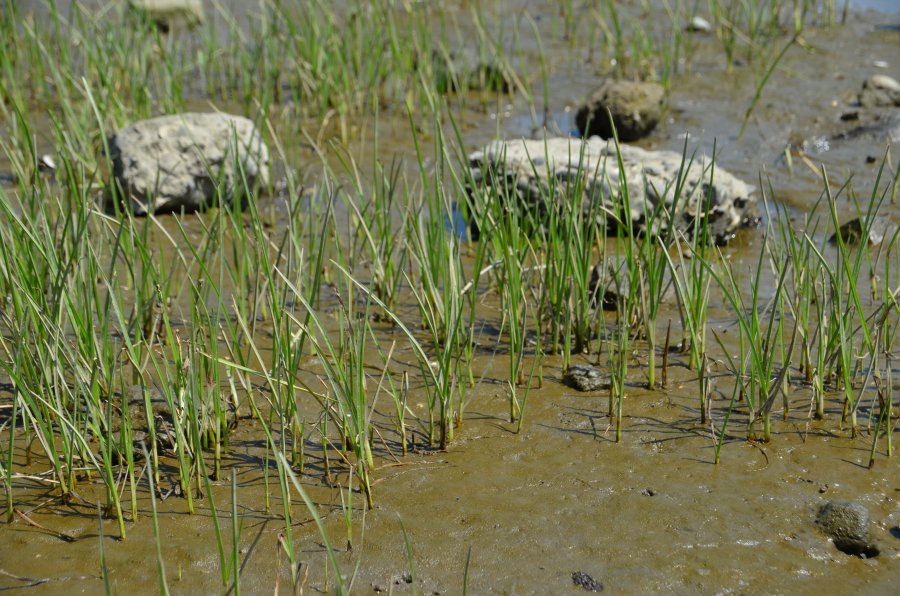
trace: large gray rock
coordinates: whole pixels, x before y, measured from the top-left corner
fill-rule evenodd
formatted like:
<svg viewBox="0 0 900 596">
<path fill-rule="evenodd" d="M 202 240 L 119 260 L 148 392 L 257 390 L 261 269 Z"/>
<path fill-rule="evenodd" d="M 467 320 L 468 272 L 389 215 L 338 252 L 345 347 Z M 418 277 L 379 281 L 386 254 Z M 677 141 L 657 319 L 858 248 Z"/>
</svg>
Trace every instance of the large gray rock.
<svg viewBox="0 0 900 596">
<path fill-rule="evenodd" d="M 873 75 L 863 83 L 862 89 L 858 96 L 858 100 L 860 105 L 867 108 L 878 107 L 900 107 L 900 82 L 886 75 Z"/>
<path fill-rule="evenodd" d="M 128 4 L 132 10 L 145 14 L 161 28 L 165 30 L 178 26 L 193 27 L 203 22 L 204 13 L 202 0 L 128 0 Z"/>
<path fill-rule="evenodd" d="M 656 126 L 662 114 L 664 91 L 662 86 L 656 83 L 607 80 L 590 95 L 585 105 L 581 106 L 576 115 L 576 124 L 583 137 L 599 136 L 607 140 L 613 136 L 608 109 L 620 141 L 631 142 L 647 136 Z"/>
<path fill-rule="evenodd" d="M 596 138 L 584 140 L 564 137 L 538 140 L 496 141 L 469 156 L 471 174 L 477 188 L 497 186 L 500 193 L 515 193 L 525 207 L 539 214 L 546 209 L 549 201 L 578 200 L 588 215 L 606 223 L 610 231 L 616 230 L 616 219 L 630 218 L 635 233 L 658 235 L 667 230 L 671 221 L 675 228 L 690 236 L 695 226 L 705 218 L 710 238 L 722 244 L 732 238 L 736 229 L 756 222 L 754 189 L 718 166 L 712 171 L 711 160 L 705 156 L 684 159 L 681 154 L 667 151 L 649 151 L 626 145 L 620 145 L 629 199 L 626 214 L 622 212 L 620 193 L 622 186 L 615 143 Z M 663 214 L 648 224 L 646 216 L 658 209 Z M 675 192 L 680 180 L 681 192 Z"/>
<path fill-rule="evenodd" d="M 857 503 L 844 500 L 833 500 L 822 506 L 817 515 L 816 523 L 823 532 L 830 537 L 837 548 L 845 553 L 860 556 L 871 557 L 879 555 L 879 549 L 872 542 L 870 538 L 870 516 L 866 508 Z"/>
<path fill-rule="evenodd" d="M 218 113 L 186 113 L 136 122 L 112 135 L 109 141 L 114 180 L 121 192 L 120 198 L 128 202 L 135 214 L 142 215 L 150 212 L 193 211 L 213 205 L 218 197 L 226 204 L 233 201 L 236 188 L 242 188 L 241 171 L 251 189 L 268 184 L 269 155 L 268 150 L 254 124 L 246 118 Z"/>
</svg>

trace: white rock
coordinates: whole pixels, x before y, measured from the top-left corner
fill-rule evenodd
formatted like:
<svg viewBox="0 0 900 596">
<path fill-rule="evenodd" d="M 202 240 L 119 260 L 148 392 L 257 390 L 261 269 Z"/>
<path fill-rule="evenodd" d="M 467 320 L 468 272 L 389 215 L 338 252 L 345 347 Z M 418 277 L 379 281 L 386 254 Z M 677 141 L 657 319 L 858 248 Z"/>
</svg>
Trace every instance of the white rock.
<svg viewBox="0 0 900 596">
<path fill-rule="evenodd" d="M 874 88 L 892 91 L 895 92 L 900 92 L 900 82 L 886 75 L 873 75 L 867 82 Z"/>
<path fill-rule="evenodd" d="M 45 154 L 40 156 L 38 160 L 38 169 L 45 171 L 53 171 L 57 169 L 57 166 L 52 156 L 48 154 Z"/>
<path fill-rule="evenodd" d="M 700 16 L 694 16 L 685 27 L 687 31 L 707 33 L 712 30 L 712 26 L 709 21 Z"/>
<path fill-rule="evenodd" d="M 146 14 L 159 25 L 167 29 L 172 25 L 181 24 L 188 26 L 195 26 L 204 21 L 204 12 L 202 0 L 128 0 L 130 7 L 134 10 L 140 11 Z"/>
<path fill-rule="evenodd" d="M 120 198 L 128 202 L 135 214 L 183 210 L 192 211 L 212 205 L 218 196 L 226 204 L 232 202 L 237 188 L 242 188 L 238 164 L 251 190 L 268 184 L 269 155 L 268 150 L 254 124 L 246 118 L 219 113 L 186 113 L 136 122 L 112 135 L 109 141 L 114 179 L 121 192 Z"/>
<path fill-rule="evenodd" d="M 684 159 L 681 154 L 668 151 L 649 151 L 626 145 L 620 145 L 624 176 L 629 196 L 629 214 L 635 228 L 641 233 L 661 234 L 670 222 L 680 231 L 691 234 L 696 219 L 706 217 L 710 237 L 720 242 L 728 241 L 737 229 L 756 221 L 754 189 L 716 165 L 710 189 L 711 160 L 705 156 Z M 471 172 L 476 185 L 488 186 L 500 180 L 527 205 L 545 204 L 549 199 L 551 180 L 557 198 L 571 196 L 571 188 L 581 188 L 582 209 L 592 208 L 612 215 L 618 211 L 616 202 L 622 183 L 614 142 L 595 137 L 585 140 L 563 137 L 544 140 L 496 141 L 469 156 Z M 654 229 L 646 229 L 646 215 L 652 212 L 661 204 L 671 216 L 657 217 Z M 680 179 L 682 188 L 677 204 L 675 188 Z M 615 219 L 608 215 L 604 219 L 611 228 Z M 604 217 L 602 213 L 593 213 L 597 217 Z"/>
</svg>

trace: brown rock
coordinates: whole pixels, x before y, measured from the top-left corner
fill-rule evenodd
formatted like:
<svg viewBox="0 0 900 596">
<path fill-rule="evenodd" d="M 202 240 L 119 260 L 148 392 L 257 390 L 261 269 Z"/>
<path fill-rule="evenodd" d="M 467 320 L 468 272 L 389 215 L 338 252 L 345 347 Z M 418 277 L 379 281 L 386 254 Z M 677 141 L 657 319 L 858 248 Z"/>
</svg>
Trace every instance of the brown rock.
<svg viewBox="0 0 900 596">
<path fill-rule="evenodd" d="M 608 80 L 591 94 L 586 103 L 577 111 L 576 124 L 583 137 L 599 136 L 605 139 L 612 138 L 609 114 L 610 112 L 620 141 L 629 142 L 642 138 L 651 132 L 658 123 L 662 113 L 664 92 L 662 86 L 656 83 L 650 83 Z"/>
</svg>

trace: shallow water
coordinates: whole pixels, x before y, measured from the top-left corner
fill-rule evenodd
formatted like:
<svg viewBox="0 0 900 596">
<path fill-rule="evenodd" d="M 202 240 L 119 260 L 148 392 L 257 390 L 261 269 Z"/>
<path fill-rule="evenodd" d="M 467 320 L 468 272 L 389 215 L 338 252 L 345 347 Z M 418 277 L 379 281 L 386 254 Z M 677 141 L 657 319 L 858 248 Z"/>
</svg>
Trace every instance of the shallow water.
<svg viewBox="0 0 900 596">
<path fill-rule="evenodd" d="M 900 5 L 894 0 L 852 0 L 849 5 L 855 9 L 864 10 L 870 10 L 879 11 L 885 13 L 895 13 L 900 12 Z"/>
<path fill-rule="evenodd" d="M 870 438 L 864 433 L 853 441 L 839 427 L 839 397 L 833 396 L 825 422 L 813 421 L 806 388 L 795 391 L 789 421 L 776 421 L 773 443 L 761 446 L 741 440 L 742 421 L 735 422 L 720 465 L 714 465 L 712 429 L 699 425 L 695 373 L 685 368 L 686 357 L 674 354 L 668 390 L 650 393 L 641 389 L 640 362 L 633 363 L 621 445 L 608 425 L 606 393 L 579 394 L 561 384 L 561 358 L 545 357 L 543 386 L 532 391 L 522 434 L 512 433 L 505 390 L 505 356 L 487 342 L 481 360 L 484 378 L 471 392 L 464 422 L 448 452 L 425 450 L 397 459 L 398 443 L 384 412 L 376 414 L 385 439 L 379 444 L 375 510 L 363 513 L 357 495 L 353 552 L 345 552 L 340 492 L 322 481 L 322 462 L 312 443 L 304 483 L 323 515 L 347 576 L 358 562 L 357 592 L 409 592 L 403 530 L 409 534 L 418 589 L 424 593 L 461 593 L 469 552 L 468 583 L 471 593 L 577 593 L 571 574 L 586 572 L 611 592 L 736 593 L 894 593 L 900 579 L 900 476 L 896 462 L 880 456 L 872 470 L 867 469 Z M 853 13 L 845 26 L 807 31 L 807 48 L 792 48 L 768 85 L 742 140 L 737 133 L 760 74 L 743 65 L 726 74 L 719 46 L 700 37 L 692 71 L 673 79 L 667 118 L 643 147 L 716 152 L 720 165 L 736 175 L 774 188 L 774 202 L 800 218 L 823 192 L 821 175 L 796 158 L 792 173 L 783 161 L 785 147 L 806 141 L 811 164 L 824 165 L 835 187 L 852 175 L 859 195 L 867 197 L 878 168 L 866 158 L 881 159 L 889 146 L 896 161 L 898 143 L 879 133 L 839 138 L 856 125 L 839 121 L 865 77 L 878 72 L 900 76 L 900 35 L 874 13 Z M 21 478 L 18 505 L 43 527 L 78 538 L 73 543 L 20 520 L 0 527 L 0 570 L 22 578 L 47 579 L 29 589 L 33 593 L 100 591 L 98 519 L 92 503 L 103 496 L 90 483 L 78 488 L 86 503 L 59 507 L 43 485 Z M 283 528 L 274 470 L 264 480 L 265 440 L 259 428 L 249 420 L 238 427 L 225 463 L 237 473 L 242 588 L 250 594 L 290 589 L 290 574 L 278 541 Z M 173 495 L 159 504 L 163 554 L 170 588 L 177 593 L 221 591 L 210 509 L 198 500 L 198 513 L 188 516 L 185 501 Z M 106 555 L 114 590 L 153 591 L 157 586 L 155 544 L 146 493 L 140 502 L 141 520 L 128 526 L 128 539 L 115 542 L 115 522 L 103 521 Z M 832 498 L 856 499 L 870 510 L 882 556 L 866 561 L 841 554 L 811 525 L 819 505 Z M 459 115 L 465 145 L 472 150 L 495 137 L 532 136 L 536 125 L 521 97 L 494 99 Z M 598 83 L 597 67 L 577 65 L 561 44 L 550 48 L 549 110 L 564 133 L 570 129 L 571 108 Z M 299 499 L 294 503 L 295 531 L 306 589 L 323 592 L 324 549 L 314 525 Z M 406 115 L 385 114 L 380 144 L 412 161 L 413 148 Z M 761 239 L 757 230 L 745 230 L 726 255 L 746 269 L 755 265 Z M 733 316 L 714 302 L 710 314 L 711 328 L 734 337 Z M 220 513 L 230 507 L 230 480 L 215 483 L 214 494 Z M 714 374 L 713 385 L 730 396 L 728 376 L 723 365 Z M 0 574 L 0 588 L 20 588 L 32 583 Z M 369 146 L 352 147 L 362 165 L 372 158 Z M 545 4 L 527 2 L 537 15 L 551 11 Z M 900 213 L 891 205 L 885 214 L 895 226 Z M 496 299 L 483 308 L 498 320 Z M 853 206 L 844 201 L 840 217 L 850 217 Z M 412 355 L 400 347 L 399 360 L 412 361 Z M 674 307 L 659 318 L 678 318 Z M 174 484 L 173 467 L 162 488 Z M 21 445 L 15 459 L 25 466 Z M 721 394 L 713 407 L 728 405 Z M 336 480 L 346 485 L 346 470 Z M 307 369 L 319 372 L 311 358 Z"/>
</svg>

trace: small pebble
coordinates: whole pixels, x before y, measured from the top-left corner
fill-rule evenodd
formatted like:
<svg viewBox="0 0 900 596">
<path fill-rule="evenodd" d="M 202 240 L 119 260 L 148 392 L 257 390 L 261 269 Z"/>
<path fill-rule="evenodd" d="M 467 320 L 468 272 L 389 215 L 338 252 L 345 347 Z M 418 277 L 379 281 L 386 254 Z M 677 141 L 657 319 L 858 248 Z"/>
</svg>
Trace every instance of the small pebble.
<svg viewBox="0 0 900 596">
<path fill-rule="evenodd" d="M 709 21 L 699 16 L 694 16 L 686 26 L 685 28 L 687 31 L 696 32 L 707 33 L 711 31 L 712 27 Z"/>
<path fill-rule="evenodd" d="M 656 495 L 657 493 L 655 490 L 648 488 L 641 490 L 641 494 L 645 496 L 649 496 L 652 497 Z"/>
<path fill-rule="evenodd" d="M 56 165 L 51 155 L 45 154 L 40 157 L 38 161 L 38 169 L 45 171 L 52 171 L 56 170 Z"/>
<path fill-rule="evenodd" d="M 588 392 L 610 387 L 608 376 L 603 375 L 600 370 L 592 366 L 586 365 L 571 365 L 563 377 L 563 383 L 580 391 Z"/>
<path fill-rule="evenodd" d="M 888 68 L 889 64 L 885 61 L 881 60 L 876 60 L 872 62 L 872 66 L 876 68 Z"/>
</svg>

